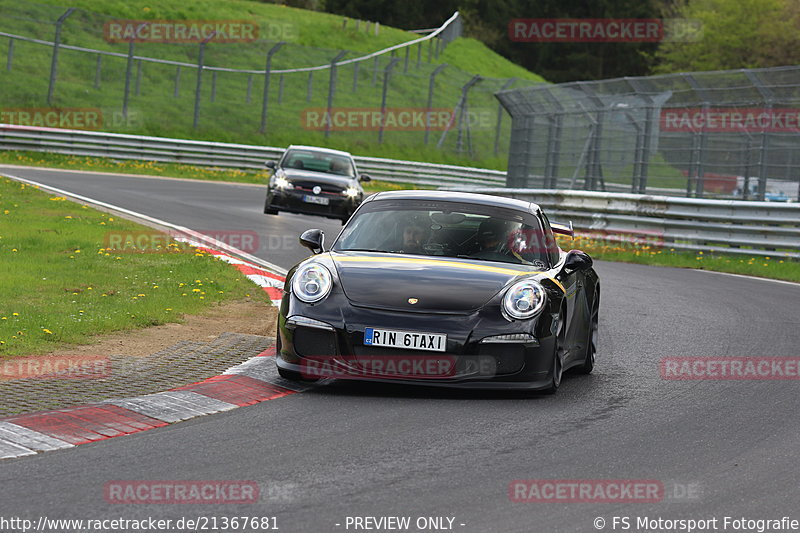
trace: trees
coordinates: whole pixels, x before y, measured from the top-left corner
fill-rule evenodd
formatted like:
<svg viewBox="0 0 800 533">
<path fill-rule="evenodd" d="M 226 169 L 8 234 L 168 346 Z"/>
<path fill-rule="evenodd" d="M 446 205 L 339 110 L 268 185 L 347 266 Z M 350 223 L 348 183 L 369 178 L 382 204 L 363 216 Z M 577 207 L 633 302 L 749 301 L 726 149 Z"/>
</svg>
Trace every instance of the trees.
<svg viewBox="0 0 800 533">
<path fill-rule="evenodd" d="M 701 21 L 702 31 L 694 42 L 683 43 L 679 42 L 662 43 L 655 54 L 656 64 L 654 71 L 660 73 L 766 67 L 800 63 L 800 4 L 794 0 L 683 0 L 674 9 L 674 16 Z"/>
</svg>

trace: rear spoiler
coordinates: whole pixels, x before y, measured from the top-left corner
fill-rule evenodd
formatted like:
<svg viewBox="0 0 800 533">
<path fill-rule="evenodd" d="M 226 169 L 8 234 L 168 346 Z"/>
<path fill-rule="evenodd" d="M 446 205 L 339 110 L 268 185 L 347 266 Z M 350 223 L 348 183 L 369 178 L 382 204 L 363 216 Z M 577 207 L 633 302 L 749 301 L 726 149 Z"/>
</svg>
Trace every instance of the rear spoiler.
<svg viewBox="0 0 800 533">
<path fill-rule="evenodd" d="M 574 232 L 573 225 L 571 221 L 566 224 L 552 222 L 550 223 L 553 233 L 564 235 L 568 236 L 574 239 Z"/>
</svg>

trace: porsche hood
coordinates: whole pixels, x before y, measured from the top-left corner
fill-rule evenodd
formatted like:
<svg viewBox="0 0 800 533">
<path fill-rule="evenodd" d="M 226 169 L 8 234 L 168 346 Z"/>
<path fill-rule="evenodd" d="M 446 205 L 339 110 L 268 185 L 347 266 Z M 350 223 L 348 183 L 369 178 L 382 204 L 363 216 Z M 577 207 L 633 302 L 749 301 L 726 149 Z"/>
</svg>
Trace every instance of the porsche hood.
<svg viewBox="0 0 800 533">
<path fill-rule="evenodd" d="M 440 257 L 424 257 L 409 255 L 394 255 L 354 252 L 333 253 L 329 254 L 335 266 L 344 294 L 354 305 L 408 311 L 466 312 L 482 307 L 510 282 L 519 276 L 534 274 L 539 271 L 524 265 L 482 262 Z"/>
</svg>

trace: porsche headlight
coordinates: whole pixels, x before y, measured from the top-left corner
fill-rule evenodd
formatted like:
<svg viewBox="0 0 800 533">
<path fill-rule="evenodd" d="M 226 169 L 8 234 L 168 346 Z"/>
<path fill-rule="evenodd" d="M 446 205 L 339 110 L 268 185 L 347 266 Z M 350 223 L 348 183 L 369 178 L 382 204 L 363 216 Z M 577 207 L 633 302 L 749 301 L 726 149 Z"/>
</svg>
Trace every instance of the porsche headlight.
<svg viewBox="0 0 800 533">
<path fill-rule="evenodd" d="M 278 188 L 283 189 L 290 189 L 294 187 L 292 185 L 284 176 L 280 175 L 276 177 L 274 181 L 274 185 Z"/>
<path fill-rule="evenodd" d="M 298 299 L 306 303 L 315 303 L 325 298 L 331 290 L 332 284 L 332 278 L 329 270 L 323 265 L 316 263 L 311 263 L 299 268 L 295 273 L 292 280 L 292 291 Z"/>
<path fill-rule="evenodd" d="M 541 311 L 545 304 L 546 300 L 546 294 L 544 289 L 536 280 L 523 280 L 512 285 L 506 292 L 503 298 L 503 311 L 510 317 L 514 319 L 527 319 L 532 317 Z"/>
<path fill-rule="evenodd" d="M 347 189 L 343 191 L 344 194 L 350 198 L 355 198 L 359 196 L 360 192 L 358 188 L 354 187 L 348 187 Z"/>
</svg>

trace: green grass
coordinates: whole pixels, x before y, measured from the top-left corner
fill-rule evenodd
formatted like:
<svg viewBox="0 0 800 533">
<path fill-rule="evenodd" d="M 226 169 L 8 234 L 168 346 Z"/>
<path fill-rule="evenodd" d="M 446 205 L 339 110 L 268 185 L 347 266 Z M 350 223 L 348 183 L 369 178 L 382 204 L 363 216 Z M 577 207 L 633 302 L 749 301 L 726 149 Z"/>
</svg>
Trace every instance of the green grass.
<svg viewBox="0 0 800 533">
<path fill-rule="evenodd" d="M 558 236 L 559 245 L 566 250 L 575 248 L 584 250 L 594 258 L 600 260 L 623 262 L 681 268 L 690 268 L 800 282 L 800 261 L 778 256 L 760 257 L 762 256 L 701 252 L 689 252 L 671 248 L 667 244 L 662 246 L 615 243 L 584 237 L 578 237 L 574 240 Z"/>
<path fill-rule="evenodd" d="M 3 274 L 0 286 L 0 356 L 26 355 L 49 352 L 66 344 L 88 343 L 98 334 L 181 321 L 182 314 L 195 314 L 220 302 L 247 298 L 266 298 L 263 292 L 230 266 L 194 249 L 178 246 L 170 246 L 149 252 L 136 252 L 107 249 L 106 239 L 112 235 L 154 235 L 154 230 L 46 193 L 8 179 L 0 179 L 0 270 Z"/>
<path fill-rule="evenodd" d="M 469 104 L 473 119 L 469 145 L 457 150 L 457 132 L 432 131 L 426 146 L 424 131 L 387 131 L 381 144 L 376 130 L 335 131 L 327 138 L 323 132 L 309 129 L 301 121 L 305 110 L 326 108 L 330 73 L 324 71 L 314 74 L 312 96 L 307 102 L 308 73 L 286 74 L 282 94 L 280 76 L 271 77 L 267 131 L 259 133 L 264 76 L 253 77 L 251 96 L 248 102 L 248 75 L 237 73 L 220 73 L 217 77 L 215 99 L 211 101 L 212 74 L 206 71 L 203 79 L 199 127 L 192 126 L 196 69 L 182 68 L 179 96 L 174 98 L 176 67 L 144 62 L 139 94 L 136 89 L 134 65 L 128 119 L 121 118 L 126 64 L 125 58 L 103 57 L 99 88 L 94 85 L 96 64 L 94 55 L 61 49 L 54 106 L 69 108 L 96 108 L 102 110 L 104 131 L 277 146 L 302 143 L 344 149 L 356 154 L 505 169 L 511 122 L 506 115 L 500 133 L 498 155 L 494 151 L 497 102 L 493 95 L 510 76 L 519 79 L 513 87 L 542 82 L 540 77 L 500 57 L 475 39 L 458 39 L 428 63 L 428 46 L 422 47 L 419 65 L 416 45 L 411 51 L 407 70 L 404 50 L 396 56 L 401 60 L 392 73 L 388 94 L 389 108 L 426 108 L 429 76 L 443 61 L 449 64 L 436 78 L 433 108 L 453 110 L 460 97 L 462 87 L 475 73 L 485 77 L 470 93 Z M 66 20 L 62 32 L 64 43 L 127 54 L 127 45 L 106 43 L 103 37 L 103 23 L 116 18 L 141 19 L 245 19 L 263 25 L 288 25 L 296 30 L 273 59 L 273 69 L 326 64 L 341 50 L 348 50 L 347 59 L 420 37 L 408 32 L 382 26 L 379 36 L 354 28 L 353 20 L 342 30 L 342 17 L 247 0 L 231 0 L 227 2 L 166 0 L 155 3 L 143 0 L 121 1 L 82 0 L 68 3 L 80 9 Z M 19 41 L 15 43 L 12 71 L 0 70 L 0 109 L 47 108 L 46 97 L 51 53 L 49 47 Z M 382 56 L 377 66 L 371 61 L 339 68 L 333 105 L 339 108 L 380 109 L 383 72 L 390 59 Z M 50 40 L 54 30 L 52 23 L 64 10 L 63 5 L 22 3 L 11 0 L 0 0 L 0 11 L 7 15 L 0 20 L 0 30 Z M 275 42 L 260 41 L 255 43 L 211 44 L 206 48 L 205 65 L 240 68 L 264 69 L 266 52 Z M 163 44 L 137 43 L 134 53 L 196 64 L 199 46 L 195 44 Z M 1 40 L 0 57 L 6 58 L 9 40 Z"/>
</svg>

